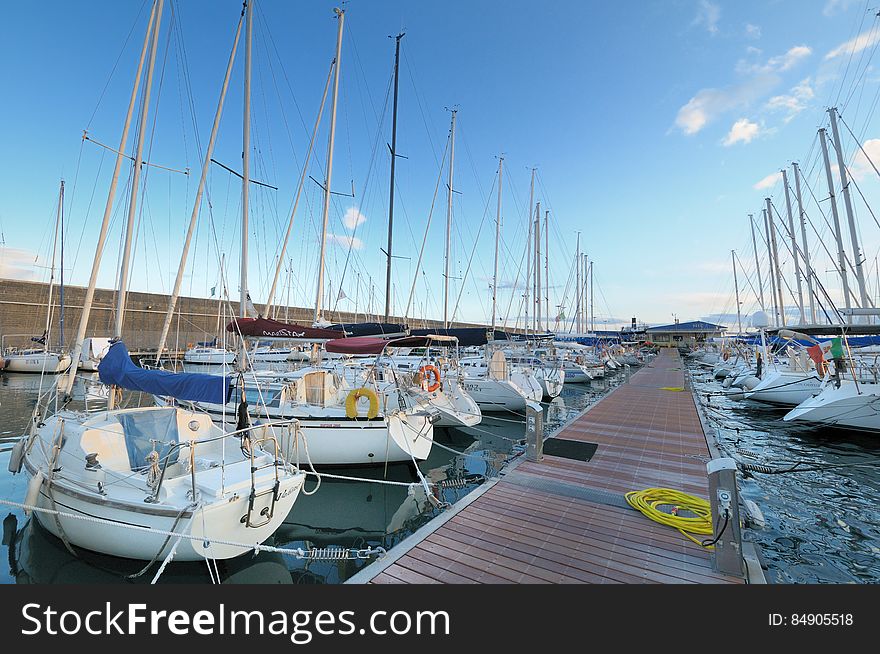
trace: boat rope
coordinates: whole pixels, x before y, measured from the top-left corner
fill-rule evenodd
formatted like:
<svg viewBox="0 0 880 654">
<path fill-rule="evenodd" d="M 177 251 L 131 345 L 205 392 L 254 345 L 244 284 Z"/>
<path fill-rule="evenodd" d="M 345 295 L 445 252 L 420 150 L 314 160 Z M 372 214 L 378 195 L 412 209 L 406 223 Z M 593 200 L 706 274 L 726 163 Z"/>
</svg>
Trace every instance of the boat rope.
<svg viewBox="0 0 880 654">
<path fill-rule="evenodd" d="M 0 504 L 26 511 L 32 511 L 60 517 L 77 519 L 94 524 L 98 524 L 136 531 L 201 542 L 206 546 L 221 545 L 240 548 L 247 551 L 277 553 L 293 556 L 298 559 L 312 559 L 311 549 L 278 547 L 256 543 L 244 543 L 216 538 L 209 538 L 205 536 L 195 536 L 185 533 L 165 530 L 118 522 L 96 517 L 71 513 L 17 502 L 0 498 Z M 367 558 L 373 555 L 383 556 L 387 553 L 383 547 L 355 549 L 349 550 L 354 554 L 349 558 Z"/>
<path fill-rule="evenodd" d="M 152 559 L 138 572 L 126 576 L 127 579 L 134 579 L 139 577 L 146 573 L 158 559 L 166 547 L 172 536 L 169 534 L 163 542 L 159 549 Z M 162 571 L 166 566 L 170 559 L 167 557 L 172 557 L 182 539 L 178 538 L 159 570 L 152 583 L 155 583 Z M 197 508 L 198 504 L 193 503 L 181 509 L 174 521 L 171 531 L 172 534 L 177 527 L 184 513 L 189 509 L 193 509 Z M 204 520 L 204 511 L 203 515 Z"/>
</svg>

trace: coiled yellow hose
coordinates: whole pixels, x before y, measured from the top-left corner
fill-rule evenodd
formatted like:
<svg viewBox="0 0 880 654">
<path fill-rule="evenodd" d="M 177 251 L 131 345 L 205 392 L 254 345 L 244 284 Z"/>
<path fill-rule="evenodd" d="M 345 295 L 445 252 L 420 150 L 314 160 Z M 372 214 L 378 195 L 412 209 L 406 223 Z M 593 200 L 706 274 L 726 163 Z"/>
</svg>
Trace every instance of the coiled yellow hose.
<svg viewBox="0 0 880 654">
<path fill-rule="evenodd" d="M 649 488 L 644 490 L 628 492 L 625 496 L 628 503 L 653 521 L 676 528 L 691 541 L 703 547 L 713 550 L 713 546 L 706 546 L 699 540 L 695 538 L 690 534 L 707 535 L 713 535 L 711 508 L 708 501 L 673 489 L 661 488 Z M 679 510 L 686 510 L 693 513 L 696 517 L 688 517 L 677 515 Z M 672 507 L 667 512 L 659 507 Z"/>
</svg>

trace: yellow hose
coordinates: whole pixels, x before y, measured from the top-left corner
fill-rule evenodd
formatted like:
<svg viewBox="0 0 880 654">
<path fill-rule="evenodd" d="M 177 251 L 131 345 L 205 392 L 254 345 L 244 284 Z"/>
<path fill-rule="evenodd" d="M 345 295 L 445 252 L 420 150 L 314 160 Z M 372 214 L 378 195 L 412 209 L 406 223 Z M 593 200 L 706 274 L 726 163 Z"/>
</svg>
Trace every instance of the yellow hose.
<svg viewBox="0 0 880 654">
<path fill-rule="evenodd" d="M 676 490 L 664 488 L 651 488 L 640 491 L 629 491 L 625 496 L 628 503 L 653 521 L 676 528 L 691 541 L 708 549 L 713 549 L 713 546 L 704 546 L 702 542 L 690 534 L 713 536 L 713 530 L 711 512 L 711 508 L 708 501 Z M 693 513 L 696 517 L 687 517 L 676 515 L 681 510 L 686 510 Z M 670 510 L 661 510 L 661 507 L 670 507 Z"/>
</svg>

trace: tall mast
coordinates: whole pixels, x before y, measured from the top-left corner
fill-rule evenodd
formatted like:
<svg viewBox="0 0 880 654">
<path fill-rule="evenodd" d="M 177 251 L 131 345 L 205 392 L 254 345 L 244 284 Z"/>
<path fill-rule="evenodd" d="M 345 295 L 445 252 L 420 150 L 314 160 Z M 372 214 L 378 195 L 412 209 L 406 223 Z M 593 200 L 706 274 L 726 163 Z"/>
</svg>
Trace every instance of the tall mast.
<svg viewBox="0 0 880 654">
<path fill-rule="evenodd" d="M 756 266 L 759 295 L 761 310 L 765 311 L 765 302 L 763 288 L 763 284 L 760 269 L 760 257 L 758 252 L 755 234 L 755 228 L 753 214 L 749 214 L 749 218 Z"/>
<path fill-rule="evenodd" d="M 503 162 L 504 158 L 502 154 L 499 158 L 498 179 L 498 192 L 496 222 L 494 263 L 494 268 L 492 290 L 492 315 L 490 327 L 494 328 L 496 324 L 497 292 L 498 263 L 500 234 L 502 210 L 502 196 Z"/>
<path fill-rule="evenodd" d="M 61 179 L 60 188 L 59 210 L 60 214 L 60 264 L 59 268 L 60 278 L 60 287 L 59 291 L 60 299 L 59 340 L 60 349 L 63 350 L 64 346 L 64 284 L 64 212 L 63 208 L 64 202 L 64 194 L 65 182 Z"/>
<path fill-rule="evenodd" d="M 820 128 L 818 132 L 823 154 L 829 195 L 829 201 L 831 206 L 836 240 L 838 251 L 838 260 L 839 272 L 843 288 L 844 299 L 847 312 L 846 320 L 852 323 L 850 291 L 847 277 L 846 266 L 846 257 L 844 249 L 841 229 L 834 188 L 833 180 L 826 139 L 826 132 L 824 128 Z"/>
<path fill-rule="evenodd" d="M 324 189 L 322 233 L 318 273 L 318 279 L 314 317 L 315 324 L 323 320 L 322 309 L 322 299 L 324 288 L 324 267 L 327 231 L 328 230 L 333 158 L 340 69 L 341 69 L 341 52 L 345 9 L 333 8 L 338 18 L 338 28 L 336 48 L 330 128 L 328 145 L 327 166 Z"/>
<path fill-rule="evenodd" d="M 241 239 L 240 303 L 239 317 L 247 318 L 248 280 L 248 252 L 249 192 L 250 179 L 249 174 L 250 150 L 250 106 L 251 84 L 253 9 L 254 0 L 248 0 L 246 4 L 246 37 L 244 83 L 243 128 L 242 150 L 243 154 L 242 177 L 242 206 Z M 245 356 L 240 356 L 240 365 L 244 365 Z"/>
<path fill-rule="evenodd" d="M 549 210 L 545 211 L 544 232 L 544 254 L 545 266 L 544 279 L 545 311 L 545 332 L 549 333 L 550 329 L 549 292 L 549 237 L 548 232 L 549 214 Z"/>
<path fill-rule="evenodd" d="M 535 298 L 534 333 L 537 334 L 541 328 L 542 316 L 542 306 L 541 291 L 542 287 L 541 276 L 541 239 L 540 202 L 537 202 L 534 225 L 535 247 L 535 268 L 534 272 Z"/>
<path fill-rule="evenodd" d="M 769 222 L 773 255 L 772 260 L 776 278 L 776 288 L 778 296 L 778 302 L 780 325 L 784 327 L 786 323 L 785 309 L 783 300 L 782 279 L 779 261 L 777 243 L 775 224 L 773 217 L 771 200 L 769 197 L 765 199 L 767 215 Z"/>
<path fill-rule="evenodd" d="M 590 292 L 589 321 L 589 332 L 594 334 L 595 332 L 594 296 L 593 285 L 594 278 L 593 267 L 593 261 L 590 261 L 589 266 Z"/>
<path fill-rule="evenodd" d="M 582 253 L 583 279 L 583 283 L 581 291 L 582 300 L 582 304 L 584 308 L 584 332 L 589 332 L 589 320 L 587 296 L 588 280 L 588 253 Z"/>
<path fill-rule="evenodd" d="M 768 211 L 764 207 L 762 214 L 764 218 L 765 228 L 765 240 L 768 252 L 768 265 L 769 269 L 768 274 L 771 286 L 771 297 L 774 313 L 774 325 L 779 326 L 779 313 L 776 289 L 776 282 L 774 274 L 773 257 L 773 252 L 770 237 L 770 224 L 768 220 Z"/>
<path fill-rule="evenodd" d="M 794 268 L 798 297 L 798 304 L 800 315 L 800 323 L 804 324 L 806 321 L 801 277 L 801 273 L 792 211 L 786 170 L 782 169 L 782 173 L 788 222 L 790 235 L 792 255 L 794 264 Z"/>
<path fill-rule="evenodd" d="M 837 158 L 842 191 L 849 229 L 853 260 L 859 291 L 860 303 L 863 309 L 871 306 L 867 290 L 863 265 L 864 257 L 860 249 L 851 200 L 847 170 L 841 141 L 838 130 L 836 108 L 828 109 Z"/>
<path fill-rule="evenodd" d="M 393 217 L 395 186 L 395 165 L 397 156 L 396 145 L 398 105 L 398 89 L 400 42 L 405 33 L 399 33 L 395 38 L 394 89 L 393 106 L 391 155 L 388 235 L 387 256 L 385 321 L 389 322 L 391 311 L 392 244 L 393 232 Z"/>
<path fill-rule="evenodd" d="M 143 149 L 146 136 L 147 118 L 158 43 L 159 28 L 164 4 L 163 0 L 158 0 L 158 4 L 156 16 L 156 29 L 153 30 L 147 74 L 141 106 L 139 126 L 137 132 L 136 150 L 132 174 L 131 189 L 125 238 L 122 257 L 120 266 L 114 335 L 118 338 L 122 337 L 124 317 L 127 293 L 131 247 L 133 236 L 140 177 L 143 166 Z"/>
<path fill-rule="evenodd" d="M 810 319 L 812 324 L 816 324 L 817 321 L 812 278 L 812 271 L 810 262 L 806 229 L 806 216 L 803 207 L 802 199 L 799 167 L 797 163 L 792 163 L 795 181 L 795 188 L 802 242 L 802 253 L 804 261 L 804 274 L 806 278 L 808 298 L 810 307 Z"/>
<path fill-rule="evenodd" d="M 536 169 L 532 168 L 531 172 L 530 191 L 527 219 L 528 230 L 527 239 L 527 264 L 525 282 L 525 329 L 527 335 L 529 330 L 529 305 L 530 301 L 531 267 L 532 237 L 531 231 L 534 200 L 534 191 L 535 175 Z"/>
<path fill-rule="evenodd" d="M 59 200 L 58 209 L 56 215 L 56 222 L 54 234 L 52 258 L 51 261 L 47 305 L 46 323 L 43 335 L 43 347 L 44 353 L 48 351 L 50 343 L 49 335 L 51 324 L 53 290 L 55 271 L 55 262 L 58 243 L 61 220 L 61 204 L 63 200 L 63 180 L 59 192 Z"/>
<path fill-rule="evenodd" d="M 579 244 L 580 232 L 577 233 L 575 266 L 576 270 L 575 297 L 575 327 L 576 333 L 580 334 L 582 330 L 581 321 L 581 313 L 582 309 L 580 300 L 581 276 L 580 255 Z"/>
<path fill-rule="evenodd" d="M 162 329 L 156 353 L 156 361 L 158 362 L 164 349 L 173 318 L 180 292 L 191 242 L 198 219 L 201 202 L 209 171 L 226 95 L 241 31 L 242 22 L 246 9 L 242 9 L 241 15 L 236 32 L 225 75 L 204 160 L 193 208 L 190 219 L 177 274 Z"/>
<path fill-rule="evenodd" d="M 125 154 L 129 130 L 139 88 L 144 63 L 152 32 L 154 28 L 158 30 L 157 9 L 163 0 L 155 0 L 152 7 L 130 98 L 116 159 L 104 212 L 89 282 L 85 295 L 73 351 L 71 355 L 72 363 L 68 371 L 64 386 L 65 399 L 69 398 L 76 378 L 77 364 L 80 358 L 93 302 L 98 274 L 108 231 L 120 172 L 123 161 L 128 158 Z"/>
<path fill-rule="evenodd" d="M 443 316 L 444 328 L 449 328 L 448 305 L 450 262 L 450 247 L 453 201 L 453 184 L 455 141 L 455 125 L 457 109 L 451 109 L 451 116 L 450 139 L 450 157 L 448 181 L 446 234 L 445 253 L 444 294 L 444 311 Z"/>
<path fill-rule="evenodd" d="M 742 335 L 742 328 L 741 311 L 736 266 L 735 251 L 731 250 L 732 263 L 735 288 L 736 301 L 737 315 L 738 333 Z"/>
</svg>

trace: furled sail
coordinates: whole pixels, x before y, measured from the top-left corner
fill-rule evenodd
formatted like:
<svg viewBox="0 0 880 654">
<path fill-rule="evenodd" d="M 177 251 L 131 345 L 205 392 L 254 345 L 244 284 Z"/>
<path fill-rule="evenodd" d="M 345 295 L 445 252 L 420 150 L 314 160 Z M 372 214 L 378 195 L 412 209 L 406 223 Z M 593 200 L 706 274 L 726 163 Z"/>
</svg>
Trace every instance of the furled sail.
<svg viewBox="0 0 880 654">
<path fill-rule="evenodd" d="M 225 404 L 228 400 L 232 383 L 231 378 L 224 376 L 194 373 L 176 373 L 158 370 L 143 369 L 133 363 L 123 341 L 118 341 L 109 348 L 98 367 L 99 377 L 102 383 L 161 396 L 185 400 Z"/>
</svg>

